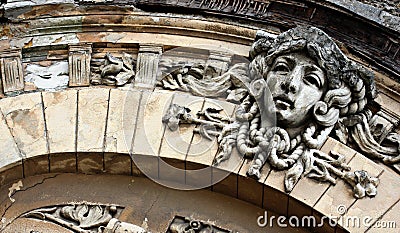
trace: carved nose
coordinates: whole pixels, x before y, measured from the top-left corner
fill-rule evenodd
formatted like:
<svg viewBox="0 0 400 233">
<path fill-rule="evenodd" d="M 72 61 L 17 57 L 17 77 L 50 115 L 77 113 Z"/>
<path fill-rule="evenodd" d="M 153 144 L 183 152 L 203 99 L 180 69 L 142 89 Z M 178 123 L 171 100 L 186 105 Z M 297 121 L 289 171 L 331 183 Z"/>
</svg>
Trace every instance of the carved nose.
<svg viewBox="0 0 400 233">
<path fill-rule="evenodd" d="M 293 93 L 293 94 L 297 93 L 298 88 L 294 85 L 292 83 L 282 82 L 280 86 L 282 90 L 286 93 Z"/>
<path fill-rule="evenodd" d="M 296 67 L 281 84 L 280 86 L 283 91 L 287 93 L 292 93 L 294 94 L 298 92 L 300 85 L 300 80 L 303 74 L 302 75 L 302 70 Z"/>
</svg>

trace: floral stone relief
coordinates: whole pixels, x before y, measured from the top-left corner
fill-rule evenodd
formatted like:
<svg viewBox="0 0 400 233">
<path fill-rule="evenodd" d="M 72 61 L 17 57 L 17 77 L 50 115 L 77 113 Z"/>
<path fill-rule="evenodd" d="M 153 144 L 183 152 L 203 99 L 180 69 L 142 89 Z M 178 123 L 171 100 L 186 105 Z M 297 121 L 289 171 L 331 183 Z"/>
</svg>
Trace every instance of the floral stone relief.
<svg viewBox="0 0 400 233">
<path fill-rule="evenodd" d="M 190 109 L 173 104 L 162 120 L 170 130 L 177 130 L 179 124 L 201 124 L 197 132 L 206 137 L 217 136 L 220 151 L 213 162 L 216 166 L 228 160 L 234 147 L 245 157 L 253 160 L 246 175 L 259 179 L 262 167 L 267 163 L 274 169 L 287 171 L 285 178 L 285 189 L 289 193 L 301 177 L 306 177 L 335 184 L 337 178 L 343 179 L 352 187 L 356 198 L 371 197 L 376 196 L 379 179 L 369 176 L 367 171 L 351 171 L 342 155 L 332 152 L 328 154 L 319 151 L 330 135 L 336 137 L 343 143 L 353 142 L 359 145 L 358 149 L 371 158 L 379 159 L 389 165 L 399 163 L 399 135 L 391 132 L 387 137 L 393 145 L 384 147 L 373 138 L 368 122 L 373 112 L 369 108 L 376 95 L 373 73 L 345 56 L 331 38 L 321 30 L 314 27 L 298 27 L 289 30 L 272 39 L 265 33 L 259 33 L 250 51 L 250 64 L 240 63 L 234 65 L 225 73 L 212 78 L 202 74 L 201 67 L 185 66 L 164 76 L 157 84 L 165 89 L 187 91 L 195 95 L 207 97 L 223 97 L 228 101 L 238 103 L 234 119 L 222 119 L 217 117 L 220 110 L 214 109 L 208 111 L 207 117 L 197 119 L 190 113 Z M 212 82 L 214 88 L 222 91 L 209 91 Z"/>
</svg>

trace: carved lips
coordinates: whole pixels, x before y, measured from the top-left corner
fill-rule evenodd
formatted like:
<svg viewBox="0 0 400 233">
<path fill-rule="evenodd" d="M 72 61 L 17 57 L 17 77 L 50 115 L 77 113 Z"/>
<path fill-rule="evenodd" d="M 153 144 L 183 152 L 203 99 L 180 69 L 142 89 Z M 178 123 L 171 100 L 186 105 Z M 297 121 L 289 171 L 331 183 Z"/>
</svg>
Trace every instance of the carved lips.
<svg viewBox="0 0 400 233">
<path fill-rule="evenodd" d="M 276 106 L 276 108 L 283 110 L 292 109 L 294 109 L 294 101 L 289 98 L 288 96 L 284 95 L 278 95 L 280 96 L 273 97 L 274 102 Z"/>
</svg>

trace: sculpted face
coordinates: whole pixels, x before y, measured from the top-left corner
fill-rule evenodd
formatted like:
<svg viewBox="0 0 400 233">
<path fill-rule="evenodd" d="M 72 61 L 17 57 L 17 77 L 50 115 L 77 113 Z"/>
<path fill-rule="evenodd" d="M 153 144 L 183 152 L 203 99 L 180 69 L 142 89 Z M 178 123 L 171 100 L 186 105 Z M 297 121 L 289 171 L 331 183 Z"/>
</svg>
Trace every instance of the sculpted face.
<svg viewBox="0 0 400 233">
<path fill-rule="evenodd" d="M 276 117 L 279 124 L 286 127 L 300 127 L 311 118 L 312 107 L 321 99 L 327 88 L 327 82 L 324 71 L 320 68 L 314 60 L 301 53 L 290 53 L 292 54 L 282 55 L 276 58 L 265 78 L 272 95 L 273 101 L 275 105 L 271 111 L 276 114 Z"/>
</svg>

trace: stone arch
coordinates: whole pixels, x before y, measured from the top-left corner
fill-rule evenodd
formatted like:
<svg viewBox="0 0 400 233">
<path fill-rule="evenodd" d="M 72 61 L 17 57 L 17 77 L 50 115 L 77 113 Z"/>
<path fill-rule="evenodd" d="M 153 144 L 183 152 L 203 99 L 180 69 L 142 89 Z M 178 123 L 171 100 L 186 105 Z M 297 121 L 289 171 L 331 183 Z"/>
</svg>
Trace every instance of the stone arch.
<svg viewBox="0 0 400 233">
<path fill-rule="evenodd" d="M 85 64 L 78 62 L 102 58 L 108 52 L 120 59 L 123 52 L 130 54 L 135 61 L 143 60 L 141 65 L 154 68 L 161 53 L 171 51 L 178 46 L 202 50 L 212 62 L 224 62 L 225 51 L 213 51 L 219 47 L 227 48 L 236 56 L 248 57 L 250 46 L 260 28 L 272 37 L 296 25 L 311 25 L 320 27 L 342 45 L 342 50 L 353 60 L 370 66 L 376 75 L 380 96 L 374 103 L 374 112 L 381 114 L 377 122 L 384 126 L 398 131 L 398 71 L 399 45 L 395 39 L 399 32 L 396 16 L 378 17 L 388 13 L 378 9 L 356 4 L 351 9 L 341 3 L 304 1 L 292 1 L 285 3 L 278 1 L 174 1 L 132 1 L 123 4 L 113 0 L 113 4 L 93 3 L 86 1 L 42 5 L 22 6 L 24 1 L 15 1 L 3 5 L 2 20 L 1 58 L 3 62 L 17 61 L 16 70 L 25 74 L 28 66 L 33 63 L 49 68 L 49 64 L 69 63 L 68 84 L 59 84 L 55 92 L 43 90 L 33 82 L 7 83 L 4 72 L 2 84 L 4 98 L 0 100 L 1 119 L 0 126 L 0 183 L 4 198 L 2 213 L 13 207 L 6 194 L 11 185 L 27 178 L 48 173 L 111 174 L 138 177 L 144 177 L 141 168 L 160 178 L 173 179 L 183 174 L 183 181 L 189 184 L 198 183 L 198 178 L 190 175 L 190 171 L 210 167 L 218 148 L 214 146 L 209 156 L 190 158 L 175 151 L 165 143 L 165 126 L 162 122 L 164 111 L 170 100 L 183 105 L 198 100 L 205 104 L 209 101 L 216 101 L 232 111 L 236 108 L 225 101 L 192 96 L 178 91 L 163 90 L 156 86 L 156 70 L 150 69 L 144 73 L 140 70 L 131 68 L 137 75 L 132 83 L 132 88 L 89 84 L 90 69 L 78 74 L 71 64 Z M 373 200 L 355 200 L 345 182 L 339 181 L 335 186 L 301 179 L 290 193 L 286 193 L 284 187 L 284 173 L 272 169 L 266 166 L 261 180 L 255 180 L 247 177 L 245 173 L 250 163 L 241 161 L 238 166 L 211 169 L 210 179 L 226 175 L 224 179 L 208 188 L 212 191 L 230 196 L 283 216 L 313 216 L 317 219 L 327 216 L 337 216 L 337 209 L 343 205 L 348 213 L 341 218 L 350 216 L 371 217 L 375 225 L 381 220 L 397 219 L 399 178 L 394 170 L 383 164 L 370 159 L 330 137 L 321 150 L 327 153 L 331 150 L 345 155 L 347 163 L 358 169 L 366 169 L 381 180 L 379 195 Z M 330 226 L 326 221 L 323 227 L 314 230 L 321 232 L 364 231 L 374 232 L 373 226 Z M 182 146 L 183 151 L 190 150 L 190 143 L 193 137 L 192 128 L 185 128 L 183 134 L 188 143 Z M 138 168 L 128 154 L 145 161 L 147 166 Z M 160 164 L 161 160 L 180 170 L 171 173 L 167 168 Z M 152 128 L 146 131 L 144 121 L 150 122 Z M 364 14 L 363 6 L 371 10 L 372 14 Z M 123 114 L 128 109 L 133 115 Z M 371 202 L 379 203 L 373 208 Z M 324 17 L 333 14 L 337 17 Z M 170 54 L 178 57 L 183 54 Z M 150 109 L 143 108 L 153 104 Z M 142 135 L 149 137 L 144 141 Z"/>
</svg>

